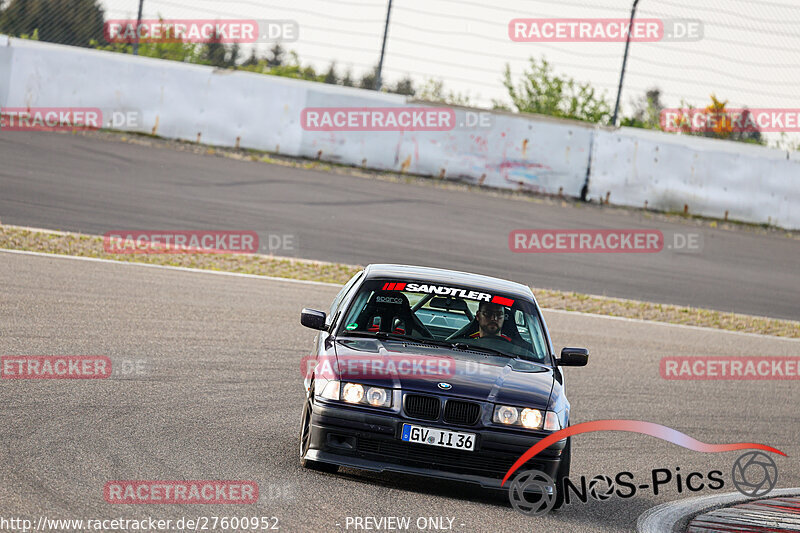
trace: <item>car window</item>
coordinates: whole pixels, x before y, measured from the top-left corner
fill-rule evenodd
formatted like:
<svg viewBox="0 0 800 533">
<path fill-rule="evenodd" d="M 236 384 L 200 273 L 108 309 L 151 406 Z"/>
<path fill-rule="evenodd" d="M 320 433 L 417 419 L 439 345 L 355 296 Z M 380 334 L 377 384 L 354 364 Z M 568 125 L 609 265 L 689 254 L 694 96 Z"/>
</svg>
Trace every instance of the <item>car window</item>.
<svg viewBox="0 0 800 533">
<path fill-rule="evenodd" d="M 545 338 L 541 323 L 537 316 L 533 316 L 522 312 L 518 310 L 515 314 L 515 325 L 517 326 L 520 336 L 528 342 L 532 344 L 535 351 L 539 354 L 547 354 Z"/>
<path fill-rule="evenodd" d="M 339 328 L 338 336 L 347 335 L 347 332 L 400 334 L 421 340 L 428 339 L 457 342 L 462 345 L 498 350 L 509 355 L 539 362 L 547 361 L 546 344 L 536 304 L 530 300 L 501 294 L 487 293 L 483 288 L 403 282 L 395 280 L 369 280 L 362 284 L 346 312 Z M 489 309 L 489 325 L 480 326 L 477 315 L 482 303 Z"/>
</svg>

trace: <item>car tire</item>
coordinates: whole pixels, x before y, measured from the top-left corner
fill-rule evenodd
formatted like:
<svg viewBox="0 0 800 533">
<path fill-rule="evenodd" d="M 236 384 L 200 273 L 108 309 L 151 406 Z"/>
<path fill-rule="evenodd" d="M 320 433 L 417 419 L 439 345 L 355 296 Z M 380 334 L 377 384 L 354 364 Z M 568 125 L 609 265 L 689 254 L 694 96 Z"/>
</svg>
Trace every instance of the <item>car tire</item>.
<svg viewBox="0 0 800 533">
<path fill-rule="evenodd" d="M 564 450 L 562 452 L 561 459 L 556 473 L 555 484 L 555 502 L 553 508 L 555 510 L 562 508 L 564 501 L 563 489 L 564 485 L 563 480 L 569 476 L 571 461 L 571 437 L 568 437 Z"/>
<path fill-rule="evenodd" d="M 338 471 L 338 465 L 305 459 L 305 455 L 310 445 L 311 435 L 311 418 L 313 402 L 313 393 L 310 391 L 304 404 L 301 422 L 300 445 L 300 463 L 302 467 L 312 470 L 333 473 Z M 309 390 L 313 392 L 313 381 Z"/>
</svg>

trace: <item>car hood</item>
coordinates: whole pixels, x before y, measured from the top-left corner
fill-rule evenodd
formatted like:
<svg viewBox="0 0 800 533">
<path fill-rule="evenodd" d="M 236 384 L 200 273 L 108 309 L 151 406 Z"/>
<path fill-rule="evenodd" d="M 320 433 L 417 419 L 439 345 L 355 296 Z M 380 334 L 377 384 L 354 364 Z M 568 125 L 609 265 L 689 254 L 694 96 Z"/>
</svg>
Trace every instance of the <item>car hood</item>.
<svg viewBox="0 0 800 533">
<path fill-rule="evenodd" d="M 458 397 L 524 407 L 546 408 L 553 388 L 553 372 L 550 367 L 523 360 L 464 350 L 452 350 L 429 345 L 367 339 L 339 340 L 335 344 L 337 363 L 337 375 L 340 380 L 417 392 Z"/>
</svg>

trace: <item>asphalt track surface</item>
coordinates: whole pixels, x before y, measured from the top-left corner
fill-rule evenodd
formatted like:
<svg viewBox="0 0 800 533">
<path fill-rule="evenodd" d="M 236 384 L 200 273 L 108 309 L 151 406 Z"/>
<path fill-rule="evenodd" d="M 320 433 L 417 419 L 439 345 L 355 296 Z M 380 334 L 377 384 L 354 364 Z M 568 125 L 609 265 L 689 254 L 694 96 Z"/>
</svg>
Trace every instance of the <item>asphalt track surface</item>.
<svg viewBox="0 0 800 533">
<path fill-rule="evenodd" d="M 638 212 L 581 206 L 571 207 L 511 199 L 478 192 L 448 190 L 427 185 L 396 183 L 236 160 L 65 134 L 7 132 L 0 135 L 0 219 L 4 223 L 99 234 L 117 230 L 257 230 L 264 245 L 270 235 L 292 235 L 294 248 L 274 253 L 350 264 L 401 263 L 450 268 L 502 277 L 541 287 L 708 308 L 781 318 L 800 319 L 800 241 L 745 231 L 699 228 L 686 223 L 655 221 Z M 673 249 L 653 254 L 522 254 L 509 251 L 508 233 L 521 228 L 659 229 L 663 231 L 700 232 L 704 245 L 699 253 L 677 253 Z"/>
<path fill-rule="evenodd" d="M 145 361 L 143 374 L 114 375 L 107 380 L 0 380 L 0 454 L 0 517 L 80 519 L 221 516 L 278 516 L 282 531 L 346 531 L 347 517 L 452 517 L 455 531 L 632 532 L 638 516 L 653 505 L 687 497 L 731 491 L 730 469 L 739 452 L 716 454 L 694 452 L 652 437 L 614 432 L 579 435 L 573 441 L 573 477 L 630 471 L 638 482 L 650 481 L 652 468 L 680 468 L 682 473 L 722 470 L 726 488 L 679 494 L 674 483 L 664 487 L 657 497 L 644 489 L 631 498 L 578 503 L 539 519 L 517 513 L 502 499 L 466 485 L 395 475 L 384 475 L 345 470 L 336 475 L 306 471 L 298 465 L 298 439 L 303 391 L 299 360 L 311 347 L 313 332 L 298 325 L 301 307 L 326 308 L 336 292 L 335 287 L 101 262 L 0 252 L 0 355 L 108 355 L 114 363 Z M 783 450 L 789 457 L 778 457 L 779 488 L 800 486 L 797 381 L 664 381 L 659 376 L 659 359 L 669 355 L 798 355 L 799 341 L 559 312 L 545 312 L 557 350 L 566 345 L 590 348 L 590 366 L 566 370 L 574 423 L 609 418 L 645 420 L 669 426 L 707 443 L 761 442 Z M 121 479 L 241 479 L 259 482 L 261 500 L 253 505 L 110 505 L 103 500 L 104 483 Z"/>
</svg>

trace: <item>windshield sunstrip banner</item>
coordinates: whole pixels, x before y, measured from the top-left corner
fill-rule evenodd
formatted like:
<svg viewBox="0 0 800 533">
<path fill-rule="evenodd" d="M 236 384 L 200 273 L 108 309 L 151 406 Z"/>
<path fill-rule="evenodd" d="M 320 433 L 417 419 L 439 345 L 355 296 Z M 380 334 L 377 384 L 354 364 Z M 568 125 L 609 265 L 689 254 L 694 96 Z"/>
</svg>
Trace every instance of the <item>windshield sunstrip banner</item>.
<svg viewBox="0 0 800 533">
<path fill-rule="evenodd" d="M 505 306 L 512 306 L 515 300 L 497 295 L 493 295 L 477 291 L 437 285 L 400 282 L 388 282 L 383 285 L 382 290 L 387 291 L 402 291 L 423 293 L 457 297 L 494 303 Z"/>
</svg>

